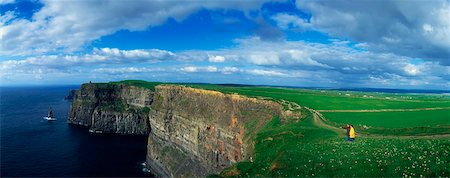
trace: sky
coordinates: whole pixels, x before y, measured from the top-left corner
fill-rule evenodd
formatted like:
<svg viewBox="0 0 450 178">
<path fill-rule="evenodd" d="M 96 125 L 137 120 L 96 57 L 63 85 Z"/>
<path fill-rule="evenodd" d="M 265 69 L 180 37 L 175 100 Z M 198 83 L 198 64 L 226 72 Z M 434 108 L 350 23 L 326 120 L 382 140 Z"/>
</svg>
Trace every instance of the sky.
<svg viewBox="0 0 450 178">
<path fill-rule="evenodd" d="M 450 0 L 355 0 L 257 1 L 191 0 L 187 1 L 129 0 L 34 0 L 30 1 L 16 0 L 0 0 L 0 86 L 47 85 L 69 85 L 90 82 L 104 82 L 131 79 L 166 82 L 224 83 L 259 85 L 273 85 L 307 87 L 357 88 L 439 89 L 450 90 Z"/>
</svg>

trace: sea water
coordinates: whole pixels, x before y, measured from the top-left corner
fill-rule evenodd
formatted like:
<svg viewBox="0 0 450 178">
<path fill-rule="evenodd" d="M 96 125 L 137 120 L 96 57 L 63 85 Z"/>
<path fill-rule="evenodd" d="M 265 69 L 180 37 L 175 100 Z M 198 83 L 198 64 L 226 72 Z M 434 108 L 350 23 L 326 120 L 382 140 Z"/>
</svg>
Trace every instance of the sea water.
<svg viewBox="0 0 450 178">
<path fill-rule="evenodd" d="M 150 176 L 142 172 L 142 164 L 145 160 L 146 152 L 146 137 L 92 134 L 84 127 L 67 124 L 67 118 L 70 102 L 63 99 L 71 88 L 76 90 L 77 86 L 63 86 L 59 87 L 0 87 L 0 123 L 1 169 L 0 176 L 34 176 L 38 177 L 45 176 L 131 176 Z M 47 121 L 42 118 L 47 115 L 48 107 L 52 107 L 56 121 Z"/>
</svg>

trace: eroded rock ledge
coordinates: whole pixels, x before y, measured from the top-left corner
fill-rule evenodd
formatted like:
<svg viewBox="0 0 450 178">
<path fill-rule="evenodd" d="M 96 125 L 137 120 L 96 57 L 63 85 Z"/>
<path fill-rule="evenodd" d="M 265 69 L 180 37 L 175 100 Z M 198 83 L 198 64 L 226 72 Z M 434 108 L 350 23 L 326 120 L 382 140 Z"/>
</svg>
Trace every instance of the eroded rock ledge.
<svg viewBox="0 0 450 178">
<path fill-rule="evenodd" d="M 148 134 L 147 166 L 153 172 L 164 177 L 199 177 L 218 172 L 236 162 L 250 158 L 253 154 L 254 140 L 257 131 L 268 121 L 274 117 L 283 115 L 283 110 L 280 104 L 271 101 L 255 99 L 233 94 L 225 94 L 214 91 L 198 89 L 175 85 L 159 85 L 153 90 L 132 86 L 117 84 L 83 84 L 80 90 L 76 92 L 69 115 L 69 123 L 88 126 L 92 132 L 128 134 Z"/>
<path fill-rule="evenodd" d="M 77 90 L 74 97 L 69 111 L 68 122 L 72 124 L 82 125 L 89 127 L 91 132 L 100 133 L 110 133 L 138 135 L 146 135 L 150 132 L 149 121 L 149 112 L 154 92 L 148 89 L 132 86 L 124 85 L 102 84 L 83 84 L 79 90 Z"/>
</svg>

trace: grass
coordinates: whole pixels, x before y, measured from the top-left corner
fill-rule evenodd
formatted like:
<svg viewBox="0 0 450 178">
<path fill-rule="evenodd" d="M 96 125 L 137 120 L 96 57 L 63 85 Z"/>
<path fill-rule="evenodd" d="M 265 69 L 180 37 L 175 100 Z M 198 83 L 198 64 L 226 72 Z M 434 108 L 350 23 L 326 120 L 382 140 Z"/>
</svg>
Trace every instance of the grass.
<svg viewBox="0 0 450 178">
<path fill-rule="evenodd" d="M 387 135 L 413 135 L 436 134 L 450 134 L 450 124 L 449 120 L 450 116 L 450 109 L 445 110 L 429 110 L 415 111 L 393 112 L 360 112 L 356 113 L 344 112 L 321 113 L 327 118 L 331 125 L 340 126 L 350 123 L 354 125 L 357 130 L 362 133 L 380 134 Z"/>
<path fill-rule="evenodd" d="M 353 92 L 328 91 L 320 90 L 295 89 L 264 87 L 234 87 L 215 85 L 187 85 L 196 88 L 200 88 L 219 91 L 227 93 L 236 93 L 248 96 L 257 97 L 269 97 L 273 99 L 284 99 L 318 110 L 352 110 L 375 109 L 406 109 L 440 107 L 450 107 L 450 97 L 441 95 L 422 95 L 388 94 Z M 349 96 L 344 95 L 349 93 Z"/>
<path fill-rule="evenodd" d="M 158 82 L 149 82 L 141 80 L 123 80 L 125 81 L 111 82 L 109 83 L 112 84 L 123 84 L 136 86 L 145 88 L 149 89 L 153 91 L 155 91 L 155 86 L 162 84 L 164 83 Z"/>
<path fill-rule="evenodd" d="M 336 123 L 341 124 L 352 123 L 355 125 L 364 125 L 368 126 L 388 128 L 406 128 L 411 127 L 434 126 L 450 126 L 450 109 L 443 110 L 430 110 L 414 111 L 392 112 L 360 112 L 356 113 L 344 112 L 338 112 L 322 113 L 327 119 Z"/>
</svg>

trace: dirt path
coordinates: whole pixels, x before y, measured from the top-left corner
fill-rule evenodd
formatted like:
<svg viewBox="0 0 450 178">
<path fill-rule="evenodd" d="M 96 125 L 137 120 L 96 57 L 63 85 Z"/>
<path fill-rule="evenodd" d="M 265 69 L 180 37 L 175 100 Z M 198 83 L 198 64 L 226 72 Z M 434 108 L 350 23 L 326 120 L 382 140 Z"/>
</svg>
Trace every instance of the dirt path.
<svg viewBox="0 0 450 178">
<path fill-rule="evenodd" d="M 314 125 L 318 126 L 318 127 L 333 131 L 339 135 L 345 135 L 345 131 L 346 130 L 335 127 L 334 127 L 325 123 L 322 118 L 323 116 L 318 112 L 314 110 L 307 107 L 304 107 L 308 110 L 312 113 L 313 113 L 313 121 Z"/>
<path fill-rule="evenodd" d="M 369 110 L 317 110 L 317 112 L 400 112 L 417 111 L 434 110 L 441 110 L 450 109 L 450 107 L 436 107 L 434 108 L 423 108 L 405 109 L 387 109 Z"/>
</svg>

